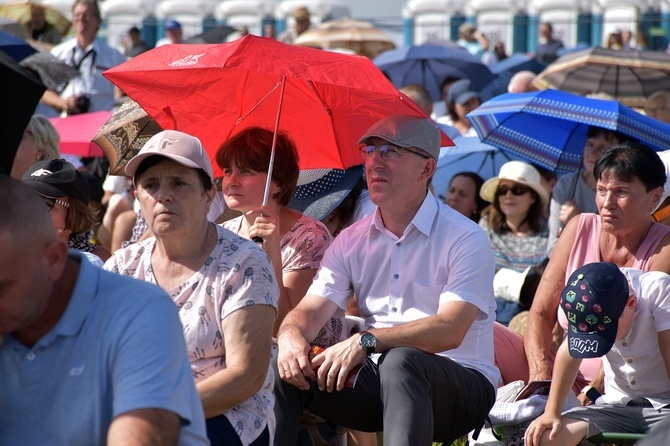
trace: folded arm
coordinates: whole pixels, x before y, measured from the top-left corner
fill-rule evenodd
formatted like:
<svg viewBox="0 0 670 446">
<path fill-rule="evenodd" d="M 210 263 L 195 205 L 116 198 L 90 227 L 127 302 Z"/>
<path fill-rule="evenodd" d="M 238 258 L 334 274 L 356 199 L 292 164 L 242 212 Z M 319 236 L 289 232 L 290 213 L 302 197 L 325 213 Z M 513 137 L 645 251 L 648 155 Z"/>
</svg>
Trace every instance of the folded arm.
<svg viewBox="0 0 670 446">
<path fill-rule="evenodd" d="M 530 381 L 551 379 L 551 363 L 550 359 L 552 343 L 552 330 L 556 323 L 560 294 L 565 284 L 565 277 L 569 255 L 576 236 L 576 231 L 578 219 L 574 219 L 569 222 L 558 241 L 538 286 L 528 318 L 526 333 L 524 337 L 524 346 L 529 365 L 529 377 Z"/>
<path fill-rule="evenodd" d="M 272 329 L 276 312 L 273 306 L 257 304 L 243 307 L 226 316 L 221 324 L 226 354 L 226 367 L 208 378 L 197 383 L 196 387 L 203 405 L 206 419 L 217 416 L 231 409 L 251 397 L 261 389 L 268 370 L 270 357 Z"/>
</svg>

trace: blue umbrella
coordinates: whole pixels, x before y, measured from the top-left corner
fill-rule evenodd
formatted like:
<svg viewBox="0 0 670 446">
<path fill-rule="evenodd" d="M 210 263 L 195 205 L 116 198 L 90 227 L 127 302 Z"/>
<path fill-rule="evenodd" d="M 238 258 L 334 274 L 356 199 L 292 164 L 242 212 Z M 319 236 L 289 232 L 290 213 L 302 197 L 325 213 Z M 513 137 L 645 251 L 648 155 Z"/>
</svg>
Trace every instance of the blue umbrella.
<svg viewBox="0 0 670 446">
<path fill-rule="evenodd" d="M 0 31 L 0 49 L 14 60 L 18 62 L 36 52 L 36 50 L 24 40 L 2 31 Z"/>
<path fill-rule="evenodd" d="M 455 146 L 442 148 L 438 159 L 436 171 L 432 180 L 435 195 L 444 200 L 449 183 L 455 174 L 466 171 L 477 173 L 485 180 L 497 175 L 502 165 L 511 160 L 520 160 L 518 156 L 506 153 L 491 145 L 481 142 L 477 136 L 467 137 L 460 136 L 453 139 Z"/>
<path fill-rule="evenodd" d="M 427 88 L 435 102 L 441 99 L 440 85 L 446 77 L 469 78 L 476 89 L 481 89 L 492 80 L 493 76 L 487 66 L 482 63 L 480 59 L 458 45 L 422 45 L 420 46 L 409 46 L 383 52 L 372 61 L 386 74 L 397 88 L 401 88 L 409 84 L 420 84 Z"/>
<path fill-rule="evenodd" d="M 515 72 L 527 70 L 537 73 L 541 72 L 547 65 L 546 63 L 535 58 L 534 57 L 524 53 L 515 53 L 510 56 L 494 64 L 489 66 L 491 72 L 495 75 L 510 71 Z"/>
<path fill-rule="evenodd" d="M 670 125 L 645 116 L 615 101 L 588 98 L 557 90 L 544 90 L 527 93 L 509 93 L 498 96 L 486 102 L 471 112 L 467 116 L 482 141 L 519 156 L 524 160 L 537 164 L 558 173 L 565 173 L 577 170 L 581 164 L 581 158 L 588 128 L 594 126 L 616 131 L 639 141 L 659 151 L 667 149 L 670 145 Z"/>
<path fill-rule="evenodd" d="M 482 102 L 486 101 L 501 94 L 507 93 L 510 80 L 515 74 L 521 71 L 530 71 L 537 74 L 544 70 L 548 64 L 523 53 L 515 53 L 509 57 L 489 67 L 494 76 L 493 80 L 480 91 L 480 98 Z"/>
</svg>

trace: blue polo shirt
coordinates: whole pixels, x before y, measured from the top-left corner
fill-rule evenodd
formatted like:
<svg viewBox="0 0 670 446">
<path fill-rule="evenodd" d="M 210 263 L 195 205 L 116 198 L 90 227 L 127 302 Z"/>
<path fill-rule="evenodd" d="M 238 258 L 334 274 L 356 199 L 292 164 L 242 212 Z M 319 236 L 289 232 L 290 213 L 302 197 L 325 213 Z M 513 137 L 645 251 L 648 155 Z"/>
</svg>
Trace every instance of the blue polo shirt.
<svg viewBox="0 0 670 446">
<path fill-rule="evenodd" d="M 181 326 L 175 305 L 164 291 L 155 285 L 104 271 L 94 266 L 79 254 L 71 251 L 70 256 L 80 262 L 81 268 L 71 300 L 57 325 L 29 349 L 9 335 L 0 349 L 0 444 L 35 445 L 39 444 L 84 445 L 105 444 L 111 421 L 120 414 L 137 409 L 160 408 L 175 412 L 183 419 L 179 445 L 208 444 L 202 408 L 191 373 Z"/>
</svg>

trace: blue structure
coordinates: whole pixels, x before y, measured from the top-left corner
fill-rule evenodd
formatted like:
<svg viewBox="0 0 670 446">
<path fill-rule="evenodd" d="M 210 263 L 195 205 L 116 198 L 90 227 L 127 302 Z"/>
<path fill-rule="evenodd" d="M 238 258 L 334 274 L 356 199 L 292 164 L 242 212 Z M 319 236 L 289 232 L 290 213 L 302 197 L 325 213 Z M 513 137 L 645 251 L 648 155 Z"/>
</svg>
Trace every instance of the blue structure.
<svg viewBox="0 0 670 446">
<path fill-rule="evenodd" d="M 524 13 L 518 13 L 513 18 L 512 53 L 524 53 L 528 51 L 529 33 L 529 25 L 530 21 L 528 15 Z"/>
<path fill-rule="evenodd" d="M 141 34 L 141 38 L 149 48 L 154 48 L 157 41 L 157 22 L 156 17 L 152 15 L 148 15 L 142 19 Z"/>
</svg>

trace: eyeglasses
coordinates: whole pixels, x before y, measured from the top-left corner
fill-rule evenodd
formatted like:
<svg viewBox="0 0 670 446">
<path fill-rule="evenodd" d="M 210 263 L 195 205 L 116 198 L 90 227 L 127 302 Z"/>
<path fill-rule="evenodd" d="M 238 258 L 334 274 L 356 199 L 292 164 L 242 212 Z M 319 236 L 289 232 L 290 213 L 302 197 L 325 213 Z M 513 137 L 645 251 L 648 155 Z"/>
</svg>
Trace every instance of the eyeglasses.
<svg viewBox="0 0 670 446">
<path fill-rule="evenodd" d="M 59 199 L 43 197 L 44 202 L 50 212 L 56 204 L 58 204 L 64 207 L 69 208 L 70 206 L 68 202 L 63 201 Z"/>
<path fill-rule="evenodd" d="M 364 145 L 359 148 L 362 157 L 364 161 L 371 157 L 377 149 L 381 158 L 386 161 L 396 159 L 400 154 L 402 150 L 416 155 L 427 160 L 430 156 L 410 149 L 389 144 L 379 146 L 369 145 Z"/>
<path fill-rule="evenodd" d="M 531 191 L 529 188 L 520 185 L 516 185 L 511 187 L 505 186 L 501 186 L 497 188 L 496 195 L 498 196 L 502 196 L 506 195 L 508 191 L 511 191 L 514 196 L 521 196 Z"/>
</svg>

